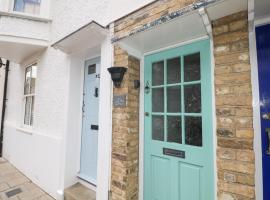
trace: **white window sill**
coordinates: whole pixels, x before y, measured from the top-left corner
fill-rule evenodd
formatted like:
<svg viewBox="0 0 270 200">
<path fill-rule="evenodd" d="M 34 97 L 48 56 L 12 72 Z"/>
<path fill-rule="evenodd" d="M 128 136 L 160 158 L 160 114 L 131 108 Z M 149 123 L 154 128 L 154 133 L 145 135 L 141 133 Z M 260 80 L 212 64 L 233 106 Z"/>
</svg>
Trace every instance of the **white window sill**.
<svg viewBox="0 0 270 200">
<path fill-rule="evenodd" d="M 42 17 L 36 15 L 32 15 L 27 13 L 12 11 L 8 12 L 4 11 L 0 11 L 0 17 L 1 15 L 4 16 L 15 17 L 20 18 L 32 20 L 34 21 L 47 22 L 47 23 L 52 21 L 52 20 L 48 18 Z"/>
<path fill-rule="evenodd" d="M 34 133 L 33 129 L 32 128 L 22 127 L 17 127 L 16 130 L 24 133 L 29 135 L 33 135 Z"/>
</svg>

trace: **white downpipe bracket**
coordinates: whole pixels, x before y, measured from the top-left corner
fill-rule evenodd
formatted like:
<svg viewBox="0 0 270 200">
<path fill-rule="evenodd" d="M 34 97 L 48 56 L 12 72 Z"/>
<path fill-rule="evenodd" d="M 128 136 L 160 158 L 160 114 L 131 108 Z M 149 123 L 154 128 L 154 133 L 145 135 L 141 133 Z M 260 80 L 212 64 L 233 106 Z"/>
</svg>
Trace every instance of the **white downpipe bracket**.
<svg viewBox="0 0 270 200">
<path fill-rule="evenodd" d="M 211 21 L 207 12 L 204 7 L 203 7 L 198 10 L 198 11 L 201 17 L 204 24 L 206 30 L 210 38 L 212 38 L 212 30 Z"/>
</svg>

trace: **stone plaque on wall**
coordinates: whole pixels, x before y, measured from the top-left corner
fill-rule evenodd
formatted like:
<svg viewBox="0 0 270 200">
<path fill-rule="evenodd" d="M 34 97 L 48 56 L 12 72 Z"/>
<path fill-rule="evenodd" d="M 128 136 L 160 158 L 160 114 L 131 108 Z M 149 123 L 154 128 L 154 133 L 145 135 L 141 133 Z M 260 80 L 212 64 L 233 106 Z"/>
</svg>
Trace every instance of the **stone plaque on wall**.
<svg viewBox="0 0 270 200">
<path fill-rule="evenodd" d="M 116 94 L 113 98 L 113 105 L 115 108 L 120 107 L 126 107 L 126 95 L 117 95 L 116 97 Z"/>
</svg>

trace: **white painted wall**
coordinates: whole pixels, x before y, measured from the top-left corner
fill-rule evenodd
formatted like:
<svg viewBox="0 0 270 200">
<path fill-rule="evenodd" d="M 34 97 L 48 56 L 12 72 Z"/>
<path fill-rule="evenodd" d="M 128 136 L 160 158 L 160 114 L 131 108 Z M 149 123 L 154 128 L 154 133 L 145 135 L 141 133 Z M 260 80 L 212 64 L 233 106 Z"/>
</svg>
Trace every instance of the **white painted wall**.
<svg viewBox="0 0 270 200">
<path fill-rule="evenodd" d="M 38 21 L 34 20 L 24 19 L 12 16 L 1 16 L 1 13 L 0 15 L 0 35 L 4 35 L 16 37 L 31 38 L 37 39 L 40 40 L 47 40 L 49 39 L 50 29 L 50 23 L 46 22 Z"/>
<path fill-rule="evenodd" d="M 61 162 L 60 162 L 63 139 L 63 133 L 65 132 L 66 120 L 68 73 L 68 60 L 66 55 L 51 48 L 41 54 L 37 55 L 20 65 L 12 63 L 10 67 L 10 73 L 8 89 L 8 97 L 7 110 L 4 134 L 4 156 L 20 170 L 22 171 L 30 178 L 44 189 L 50 194 L 56 197 L 56 192 L 59 187 L 59 179 Z M 32 130 L 21 127 L 23 122 L 22 104 L 24 77 L 24 69 L 26 65 L 37 61 L 38 65 L 38 71 L 36 85 L 36 96 L 34 122 L 34 126 Z"/>
</svg>

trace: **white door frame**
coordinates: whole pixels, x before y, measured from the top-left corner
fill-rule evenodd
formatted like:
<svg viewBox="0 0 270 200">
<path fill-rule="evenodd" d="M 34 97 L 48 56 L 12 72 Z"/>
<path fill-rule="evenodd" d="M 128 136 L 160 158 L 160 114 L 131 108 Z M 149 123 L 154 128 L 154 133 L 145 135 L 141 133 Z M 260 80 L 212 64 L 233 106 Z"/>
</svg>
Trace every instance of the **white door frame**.
<svg viewBox="0 0 270 200">
<path fill-rule="evenodd" d="M 113 49 L 110 38 L 111 38 L 109 34 L 108 35 L 101 45 L 101 57 L 100 80 L 100 91 L 99 114 L 99 129 L 98 150 L 97 173 L 97 179 L 96 200 L 108 200 L 108 195 L 110 190 L 111 168 L 111 155 L 112 133 L 112 100 L 113 88 L 112 84 L 111 77 L 107 69 L 110 68 L 113 62 Z"/>
<path fill-rule="evenodd" d="M 79 96 L 75 103 L 79 102 L 80 105 L 76 106 L 77 108 L 76 116 L 79 122 L 76 122 L 75 128 L 78 132 L 75 138 L 79 137 L 79 141 L 76 141 L 76 153 L 70 158 L 67 154 L 68 145 L 70 142 L 67 138 L 67 134 L 71 134 L 69 124 L 70 119 L 69 114 L 70 110 L 68 106 L 73 105 L 73 101 L 68 100 L 67 107 L 67 113 L 65 117 L 65 132 L 61 146 L 61 153 L 60 157 L 61 161 L 59 181 L 59 189 L 57 190 L 58 200 L 62 200 L 64 197 L 64 189 L 69 186 L 75 183 L 79 180 L 76 176 L 80 168 L 80 157 L 81 141 L 80 141 L 82 129 L 82 109 L 83 95 L 84 73 L 84 61 L 91 58 L 101 56 L 100 67 L 100 85 L 99 118 L 99 138 L 98 145 L 97 178 L 96 199 L 99 200 L 108 200 L 108 191 L 110 190 L 111 166 L 111 152 L 112 130 L 112 83 L 110 75 L 107 70 L 107 68 L 111 67 L 113 62 L 113 54 L 111 40 L 111 35 L 107 34 L 106 38 L 100 44 L 101 49 L 92 49 L 80 52 L 77 52 L 67 57 L 69 60 L 67 64 L 69 64 L 69 77 L 67 81 L 68 88 L 72 83 L 70 75 L 71 71 L 71 67 L 78 67 L 80 71 L 80 79 L 76 80 L 81 82 L 77 85 L 79 90 L 78 94 Z M 73 161 L 76 156 L 76 160 L 73 164 L 72 169 L 67 169 L 66 164 L 72 159 Z M 70 93 L 68 95 L 69 98 Z"/>
</svg>

